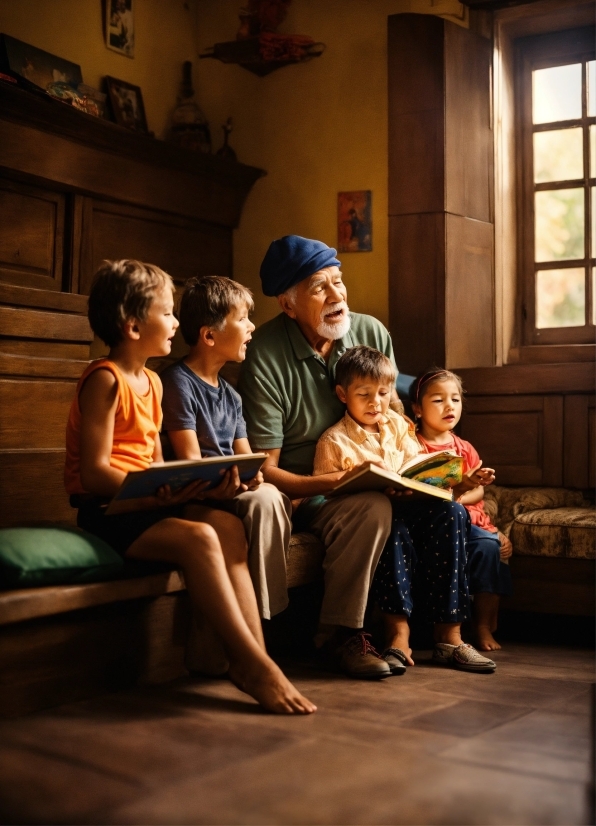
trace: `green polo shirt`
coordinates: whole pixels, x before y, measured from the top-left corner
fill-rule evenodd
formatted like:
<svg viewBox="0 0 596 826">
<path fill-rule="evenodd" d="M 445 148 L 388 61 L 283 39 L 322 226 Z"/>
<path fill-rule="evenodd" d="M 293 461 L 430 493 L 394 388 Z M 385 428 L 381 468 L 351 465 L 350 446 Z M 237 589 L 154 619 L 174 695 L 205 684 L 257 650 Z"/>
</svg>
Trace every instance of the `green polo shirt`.
<svg viewBox="0 0 596 826">
<path fill-rule="evenodd" d="M 302 475 L 312 474 L 316 444 L 321 434 L 344 416 L 345 408 L 335 394 L 334 379 L 335 365 L 342 354 L 348 349 L 360 344 L 371 346 L 383 352 L 395 363 L 389 331 L 376 319 L 367 315 L 351 313 L 351 328 L 345 336 L 334 343 L 328 363 L 314 351 L 300 330 L 299 325 L 284 312 L 257 329 L 247 349 L 247 355 L 241 371 L 238 388 L 242 398 L 244 415 L 247 423 L 249 441 L 253 449 L 281 449 L 279 466 L 287 471 Z"/>
</svg>

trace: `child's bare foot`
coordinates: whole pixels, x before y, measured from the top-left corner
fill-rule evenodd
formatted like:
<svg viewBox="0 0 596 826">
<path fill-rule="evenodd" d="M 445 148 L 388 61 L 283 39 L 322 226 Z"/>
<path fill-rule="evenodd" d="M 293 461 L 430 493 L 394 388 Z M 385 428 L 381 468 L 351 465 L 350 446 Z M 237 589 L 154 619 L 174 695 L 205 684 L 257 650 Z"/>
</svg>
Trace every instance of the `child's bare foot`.
<svg viewBox="0 0 596 826">
<path fill-rule="evenodd" d="M 281 714 L 310 714 L 317 710 L 317 707 L 301 694 L 285 676 L 279 667 L 272 661 L 258 670 L 243 673 L 239 666 L 230 666 L 228 673 L 229 678 L 237 687 L 257 700 L 264 709 L 271 712 Z"/>
<path fill-rule="evenodd" d="M 477 642 L 477 646 L 479 650 L 485 651 L 500 650 L 501 646 L 494 638 L 491 631 L 497 629 L 492 629 L 487 626 L 481 625 L 475 625 L 475 634 Z"/>
</svg>

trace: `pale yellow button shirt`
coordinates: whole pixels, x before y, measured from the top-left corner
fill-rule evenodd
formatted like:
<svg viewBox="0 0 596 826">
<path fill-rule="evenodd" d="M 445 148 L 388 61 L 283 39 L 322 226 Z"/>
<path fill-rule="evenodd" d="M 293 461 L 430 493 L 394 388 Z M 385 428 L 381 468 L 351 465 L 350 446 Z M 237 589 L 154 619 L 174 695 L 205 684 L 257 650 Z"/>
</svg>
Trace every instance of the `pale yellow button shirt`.
<svg viewBox="0 0 596 826">
<path fill-rule="evenodd" d="M 317 444 L 314 463 L 313 476 L 343 470 L 348 470 L 365 462 L 377 462 L 382 461 L 389 470 L 398 472 L 404 463 L 421 453 L 419 442 L 410 435 L 408 422 L 400 415 L 389 409 L 385 417 L 385 421 L 379 423 L 379 433 L 367 432 L 346 412 L 343 418 L 336 424 L 324 432 Z"/>
</svg>

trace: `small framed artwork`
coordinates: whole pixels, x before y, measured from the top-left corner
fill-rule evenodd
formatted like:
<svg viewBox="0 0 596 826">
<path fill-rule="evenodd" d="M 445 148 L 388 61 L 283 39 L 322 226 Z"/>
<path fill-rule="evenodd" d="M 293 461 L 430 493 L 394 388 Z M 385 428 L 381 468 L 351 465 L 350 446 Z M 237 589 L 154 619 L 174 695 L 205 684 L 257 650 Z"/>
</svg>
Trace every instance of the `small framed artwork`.
<svg viewBox="0 0 596 826">
<path fill-rule="evenodd" d="M 106 38 L 106 47 L 130 58 L 134 57 L 135 36 L 134 27 L 133 0 L 105 0 L 106 22 L 105 26 Z"/>
<path fill-rule="evenodd" d="M 83 81 L 80 66 L 3 33 L 0 37 L 0 70 L 12 76 L 16 77 L 19 82 L 23 81 L 24 85 L 31 84 L 36 87 L 46 90 L 50 84 L 59 82 L 66 83 L 75 88 Z"/>
<path fill-rule="evenodd" d="M 361 191 L 343 192 L 338 193 L 338 252 L 349 252 L 372 251 L 372 191 L 368 190 Z"/>
<path fill-rule="evenodd" d="M 106 80 L 107 92 L 114 117 L 117 124 L 141 133 L 148 134 L 148 130 L 142 96 L 140 87 L 128 83 L 108 76 Z"/>
</svg>

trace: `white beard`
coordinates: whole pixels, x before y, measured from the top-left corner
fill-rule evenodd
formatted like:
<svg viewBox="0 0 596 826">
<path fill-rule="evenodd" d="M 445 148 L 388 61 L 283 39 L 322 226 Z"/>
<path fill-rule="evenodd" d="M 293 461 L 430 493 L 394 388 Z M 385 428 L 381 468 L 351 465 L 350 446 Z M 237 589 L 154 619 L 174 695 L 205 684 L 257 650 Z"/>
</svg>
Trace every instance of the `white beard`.
<svg viewBox="0 0 596 826">
<path fill-rule="evenodd" d="M 316 329 L 317 334 L 323 338 L 330 340 L 339 340 L 350 330 L 351 321 L 347 306 L 343 301 L 331 307 L 327 307 L 324 315 L 322 314 L 320 323 Z M 324 316 L 343 308 L 345 308 L 346 314 L 343 320 L 339 323 L 327 323 Z"/>
</svg>

